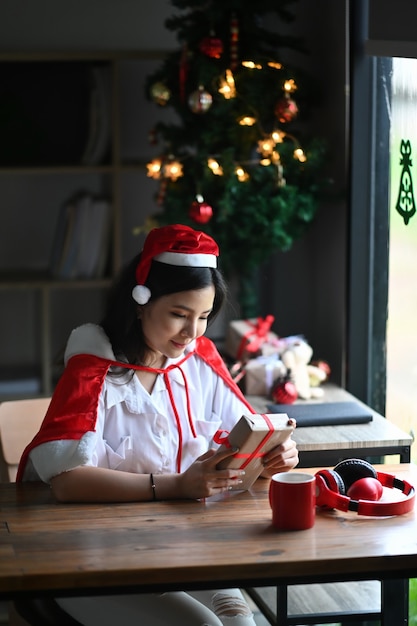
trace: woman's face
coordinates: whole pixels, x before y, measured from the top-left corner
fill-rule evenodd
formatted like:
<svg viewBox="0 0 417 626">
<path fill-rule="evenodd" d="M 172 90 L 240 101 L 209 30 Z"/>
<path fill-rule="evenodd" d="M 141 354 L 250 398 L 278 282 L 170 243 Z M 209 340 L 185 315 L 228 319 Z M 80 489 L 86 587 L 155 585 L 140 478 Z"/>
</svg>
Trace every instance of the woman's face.
<svg viewBox="0 0 417 626">
<path fill-rule="evenodd" d="M 215 292 L 214 285 L 202 289 L 175 293 L 161 297 L 141 307 L 141 320 L 144 337 L 149 348 L 155 353 L 156 361 L 161 361 L 157 365 L 153 362 L 153 367 L 162 364 L 166 357 L 175 358 L 180 356 L 191 341 L 205 333 L 207 326 L 207 319 L 213 307 Z"/>
</svg>

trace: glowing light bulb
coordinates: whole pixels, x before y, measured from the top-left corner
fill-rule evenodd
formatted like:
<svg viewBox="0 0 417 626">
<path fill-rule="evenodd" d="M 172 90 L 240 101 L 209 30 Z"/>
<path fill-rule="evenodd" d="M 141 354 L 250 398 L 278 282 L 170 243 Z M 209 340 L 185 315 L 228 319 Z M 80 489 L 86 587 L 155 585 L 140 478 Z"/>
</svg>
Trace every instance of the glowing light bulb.
<svg viewBox="0 0 417 626">
<path fill-rule="evenodd" d="M 298 148 L 294 150 L 294 158 L 295 158 L 300 162 L 306 162 L 307 158 L 305 154 L 301 148 Z"/>
<path fill-rule="evenodd" d="M 222 174 L 223 176 L 223 170 L 219 163 L 214 159 L 209 157 L 208 162 L 208 167 L 212 170 L 213 174 L 221 176 Z"/>
<path fill-rule="evenodd" d="M 146 165 L 147 169 L 147 176 L 152 178 L 155 179 L 159 179 L 161 175 L 161 169 L 162 163 L 161 159 L 155 159 Z"/>
<path fill-rule="evenodd" d="M 283 65 L 282 64 L 278 62 L 274 62 L 270 61 L 269 63 L 268 61 L 268 66 L 275 69 L 282 69 Z"/>
<path fill-rule="evenodd" d="M 240 182 L 243 182 L 249 179 L 249 175 L 241 166 L 237 166 L 235 169 L 235 173 L 237 177 Z"/>
<path fill-rule="evenodd" d="M 277 130 L 271 134 L 271 136 L 275 143 L 283 143 L 285 135 L 285 134 L 283 131 Z"/>
<path fill-rule="evenodd" d="M 231 99 L 236 97 L 236 92 L 235 83 L 232 71 L 229 69 L 226 70 L 225 79 L 221 80 L 219 92 L 223 95 L 225 99 Z"/>
<path fill-rule="evenodd" d="M 294 80 L 292 79 L 288 79 L 290 80 L 285 81 L 284 85 L 284 89 L 287 93 L 291 93 L 297 90 L 297 86 Z"/>
<path fill-rule="evenodd" d="M 275 146 L 275 141 L 271 138 L 265 138 L 259 141 L 258 142 L 258 151 L 263 155 L 261 156 L 267 157 L 271 155 L 273 150 Z"/>
<path fill-rule="evenodd" d="M 242 61 L 242 66 L 247 68 L 250 69 L 262 69 L 262 65 L 258 63 L 252 62 L 254 61 Z"/>
<path fill-rule="evenodd" d="M 239 124 L 243 126 L 253 126 L 256 122 L 256 118 L 249 116 L 244 116 L 239 119 Z"/>
<path fill-rule="evenodd" d="M 182 164 L 178 161 L 171 161 L 164 166 L 164 176 L 170 179 L 175 182 L 179 178 L 183 176 L 183 168 Z"/>
</svg>

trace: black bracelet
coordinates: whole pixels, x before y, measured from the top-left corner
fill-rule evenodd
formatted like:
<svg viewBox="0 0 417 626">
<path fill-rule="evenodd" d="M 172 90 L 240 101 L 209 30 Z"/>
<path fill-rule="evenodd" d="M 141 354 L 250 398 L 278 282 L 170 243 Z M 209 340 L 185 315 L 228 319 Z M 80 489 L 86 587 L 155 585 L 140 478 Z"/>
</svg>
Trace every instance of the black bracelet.
<svg viewBox="0 0 417 626">
<path fill-rule="evenodd" d="M 150 479 L 152 490 L 153 496 L 153 500 L 156 501 L 156 488 L 154 480 L 153 475 L 154 474 L 150 473 Z"/>
</svg>

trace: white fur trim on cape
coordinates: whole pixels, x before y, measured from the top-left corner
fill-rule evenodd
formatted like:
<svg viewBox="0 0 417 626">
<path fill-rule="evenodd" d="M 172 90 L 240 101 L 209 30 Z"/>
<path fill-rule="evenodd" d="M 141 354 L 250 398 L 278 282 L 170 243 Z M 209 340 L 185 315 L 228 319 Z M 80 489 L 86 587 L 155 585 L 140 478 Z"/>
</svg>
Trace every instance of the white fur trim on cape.
<svg viewBox="0 0 417 626">
<path fill-rule="evenodd" d="M 68 340 L 64 356 L 65 365 L 71 357 L 80 354 L 90 354 L 108 359 L 115 360 L 115 358 L 110 341 L 104 331 L 99 325 L 88 323 L 73 330 Z"/>
<path fill-rule="evenodd" d="M 39 478 L 45 483 L 49 484 L 52 477 L 61 473 L 89 463 L 91 459 L 96 443 L 97 433 L 89 431 L 82 436 L 80 440 L 60 440 L 47 442 L 39 445 L 31 451 L 28 463 L 25 469 L 24 480 L 39 480 Z M 36 466 L 36 472 L 33 470 Z"/>
</svg>

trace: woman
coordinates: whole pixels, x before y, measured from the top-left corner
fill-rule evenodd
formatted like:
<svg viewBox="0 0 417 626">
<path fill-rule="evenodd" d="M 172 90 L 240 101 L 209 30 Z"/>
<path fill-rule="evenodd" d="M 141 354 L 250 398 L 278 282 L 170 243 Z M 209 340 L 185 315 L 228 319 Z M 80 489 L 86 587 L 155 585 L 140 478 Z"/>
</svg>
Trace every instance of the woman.
<svg viewBox="0 0 417 626">
<path fill-rule="evenodd" d="M 23 454 L 17 480 L 42 480 L 50 484 L 57 499 L 63 502 L 79 501 L 97 502 L 150 501 L 160 499 L 205 498 L 228 490 L 241 481 L 242 472 L 237 469 L 218 470 L 217 464 L 235 451 L 215 452 L 212 439 L 218 429 L 230 430 L 249 406 L 231 379 L 212 342 L 203 336 L 209 322 L 218 314 L 226 295 L 225 283 L 217 267 L 218 246 L 210 236 L 182 225 L 173 225 L 151 230 L 141 252 L 124 271 L 110 296 L 105 316 L 100 327 L 88 323 L 72 332 L 66 348 L 66 368 L 53 396 L 47 415 L 38 434 Z M 99 598 L 60 599 L 58 603 L 83 624 L 113 624 L 116 611 L 124 625 L 143 623 L 152 626 L 165 624 L 250 626 L 254 624 L 251 612 L 238 589 L 192 593 L 182 592 Z M 290 440 L 264 457 L 264 477 L 291 469 L 298 461 L 295 443 Z"/>
</svg>

